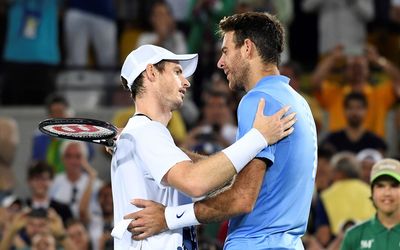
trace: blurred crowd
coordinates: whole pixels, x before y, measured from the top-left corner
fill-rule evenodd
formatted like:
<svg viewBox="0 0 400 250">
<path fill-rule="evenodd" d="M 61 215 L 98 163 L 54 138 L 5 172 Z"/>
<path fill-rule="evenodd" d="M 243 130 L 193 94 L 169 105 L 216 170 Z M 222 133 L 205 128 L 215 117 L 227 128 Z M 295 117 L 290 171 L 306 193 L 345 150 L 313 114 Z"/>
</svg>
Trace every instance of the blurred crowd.
<svg viewBox="0 0 400 250">
<path fill-rule="evenodd" d="M 1 0 L 0 5 L 0 107 L 44 107 L 48 118 L 73 116 L 70 108 L 78 103 L 94 109 L 101 107 L 119 107 L 111 123 L 122 128 L 135 111 L 129 94 L 123 92 L 118 82 L 120 66 L 127 55 L 134 49 L 143 44 L 156 44 L 177 53 L 199 53 L 199 63 L 182 108 L 174 112 L 168 127 L 177 145 L 205 154 L 212 154 L 233 143 L 236 135 L 236 108 L 243 93 L 230 91 L 223 73 L 215 66 L 220 53 L 220 40 L 215 31 L 219 20 L 225 16 L 246 11 L 265 11 L 275 14 L 286 28 L 285 50 L 281 58 L 280 73 L 289 77 L 291 86 L 305 97 L 311 108 L 317 125 L 319 144 L 316 183 L 307 234 L 303 237 L 306 249 L 339 249 L 345 230 L 351 226 L 372 217 L 376 210 L 371 202 L 370 171 L 375 162 L 387 157 L 400 159 L 400 2 L 395 0 L 150 0 Z M 112 249 L 111 230 L 113 226 L 113 206 L 109 179 L 100 179 L 91 162 L 95 154 L 104 154 L 89 144 L 51 138 L 38 132 L 27 139 L 32 141 L 31 155 L 27 156 L 28 165 L 25 173 L 13 173 L 12 166 L 17 147 L 24 142 L 19 135 L 17 122 L 14 117 L 0 117 L 0 250 L 17 249 Z M 198 227 L 200 249 L 221 249 L 226 235 L 227 222 Z M 15 174 L 25 175 L 30 194 L 26 198 L 15 195 Z"/>
</svg>

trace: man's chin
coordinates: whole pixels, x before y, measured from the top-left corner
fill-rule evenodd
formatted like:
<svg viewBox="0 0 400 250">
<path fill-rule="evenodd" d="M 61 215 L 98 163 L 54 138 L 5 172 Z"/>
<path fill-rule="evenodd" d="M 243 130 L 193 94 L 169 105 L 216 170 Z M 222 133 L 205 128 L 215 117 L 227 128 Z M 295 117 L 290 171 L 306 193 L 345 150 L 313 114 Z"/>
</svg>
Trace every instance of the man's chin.
<svg viewBox="0 0 400 250">
<path fill-rule="evenodd" d="M 232 83 L 234 82 L 229 82 L 229 88 L 233 91 L 240 91 L 244 90 L 244 88 L 242 84 Z"/>
</svg>

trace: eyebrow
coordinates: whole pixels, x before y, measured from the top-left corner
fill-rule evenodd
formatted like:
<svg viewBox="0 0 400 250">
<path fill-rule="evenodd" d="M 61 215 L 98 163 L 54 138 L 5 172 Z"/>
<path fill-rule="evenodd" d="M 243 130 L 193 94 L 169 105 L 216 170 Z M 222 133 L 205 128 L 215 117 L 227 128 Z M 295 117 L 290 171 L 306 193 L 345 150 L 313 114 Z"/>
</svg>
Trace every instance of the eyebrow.
<svg viewBox="0 0 400 250">
<path fill-rule="evenodd" d="M 183 70 L 181 65 L 177 65 L 174 67 L 174 71 L 175 70 L 179 71 L 179 73 L 183 73 Z"/>
</svg>

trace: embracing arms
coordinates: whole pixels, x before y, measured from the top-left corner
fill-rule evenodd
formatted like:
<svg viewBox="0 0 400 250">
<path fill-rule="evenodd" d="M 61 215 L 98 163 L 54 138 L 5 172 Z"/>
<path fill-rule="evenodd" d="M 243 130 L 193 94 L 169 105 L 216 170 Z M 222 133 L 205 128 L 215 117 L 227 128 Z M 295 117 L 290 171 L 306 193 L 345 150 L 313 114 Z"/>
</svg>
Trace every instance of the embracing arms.
<svg viewBox="0 0 400 250">
<path fill-rule="evenodd" d="M 171 168 L 163 177 L 163 182 L 178 189 L 192 197 L 200 197 L 218 188 L 233 177 L 237 173 L 253 158 L 263 149 L 269 144 L 273 144 L 279 140 L 293 132 L 293 125 L 296 121 L 294 117 L 295 113 L 283 117 L 290 107 L 285 107 L 281 109 L 272 116 L 264 116 L 263 113 L 265 102 L 263 99 L 259 104 L 253 126 L 256 130 L 252 130 L 234 144 L 221 152 L 214 155 L 198 161 L 194 163 L 189 161 L 180 162 Z M 265 143 L 264 138 L 269 142 Z"/>
</svg>

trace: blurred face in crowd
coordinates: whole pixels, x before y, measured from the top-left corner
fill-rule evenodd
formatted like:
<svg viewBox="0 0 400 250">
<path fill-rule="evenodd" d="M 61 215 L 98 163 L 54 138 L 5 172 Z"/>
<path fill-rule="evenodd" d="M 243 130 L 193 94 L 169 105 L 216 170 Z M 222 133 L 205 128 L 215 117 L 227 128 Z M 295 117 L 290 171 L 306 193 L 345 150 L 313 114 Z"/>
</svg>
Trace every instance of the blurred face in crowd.
<svg viewBox="0 0 400 250">
<path fill-rule="evenodd" d="M 54 118 L 63 118 L 67 117 L 67 111 L 68 107 L 63 103 L 61 102 L 57 102 L 52 104 L 51 104 L 49 108 L 49 117 Z"/>
<path fill-rule="evenodd" d="M 110 186 L 104 186 L 99 192 L 99 198 L 98 196 L 100 206 L 104 215 L 106 216 L 114 214 L 113 213 L 113 206 L 112 191 Z"/>
<path fill-rule="evenodd" d="M 72 143 L 67 146 L 67 147 L 63 155 L 63 160 L 66 170 L 67 174 L 80 174 L 82 169 L 81 169 L 83 157 L 84 157 L 82 150 L 81 145 L 77 143 Z"/>
<path fill-rule="evenodd" d="M 350 100 L 345 108 L 345 114 L 347 121 L 348 125 L 353 128 L 357 128 L 361 126 L 363 124 L 365 116 L 366 116 L 367 109 L 361 101 L 357 100 Z"/>
<path fill-rule="evenodd" d="M 207 123 L 219 125 L 221 125 L 221 126 L 225 123 L 229 121 L 230 110 L 227 101 L 227 97 L 215 95 L 208 95 L 206 98 L 203 110 L 205 119 Z"/>
<path fill-rule="evenodd" d="M 25 228 L 28 235 L 31 239 L 32 239 L 34 235 L 47 232 L 48 228 L 47 218 L 32 217 L 28 217 L 26 226 Z"/>
<path fill-rule="evenodd" d="M 51 182 L 52 181 L 50 175 L 51 174 L 47 172 L 43 172 L 43 173 L 38 174 L 31 177 L 28 181 L 29 185 L 31 189 L 32 195 L 38 197 L 43 197 L 41 198 L 47 197 L 49 188 L 50 188 Z"/>
<path fill-rule="evenodd" d="M 396 212 L 400 212 L 400 183 L 396 180 L 389 176 L 382 176 L 377 179 L 374 184 L 372 188 L 372 198 L 373 202 L 377 209 L 378 214 L 387 215 L 391 215 Z"/>
<path fill-rule="evenodd" d="M 174 27 L 174 21 L 167 4 L 158 3 L 153 6 L 153 7 L 150 20 L 153 27 L 155 31 L 160 32 L 164 35 L 168 35 L 167 32 L 171 31 Z"/>
<path fill-rule="evenodd" d="M 324 157 L 318 157 L 318 163 L 316 179 L 315 181 L 316 185 L 317 191 L 321 191 L 327 188 L 328 188 L 331 183 L 332 167 L 331 167 L 329 159 Z"/>
<path fill-rule="evenodd" d="M 369 67 L 367 58 L 364 56 L 349 56 L 347 59 L 346 72 L 346 76 L 348 81 L 352 84 L 362 83 L 366 81 L 367 81 L 369 74 Z"/>
<path fill-rule="evenodd" d="M 51 234 L 47 233 L 41 233 L 35 235 L 32 240 L 32 250 L 56 250 L 56 242 L 54 238 Z"/>
<path fill-rule="evenodd" d="M 87 231 L 83 225 L 83 224 L 77 222 L 68 226 L 67 231 L 67 233 L 69 237 L 74 243 L 76 245 L 77 249 L 83 249 L 81 250 L 89 249 L 89 236 Z"/>
<path fill-rule="evenodd" d="M 367 158 L 360 162 L 361 169 L 360 176 L 361 174 L 361 179 L 367 183 L 369 183 L 370 179 L 370 175 L 372 168 L 375 163 L 375 161 L 373 159 Z"/>
<path fill-rule="evenodd" d="M 250 66 L 248 62 L 244 60 L 241 54 L 241 47 L 236 48 L 234 41 L 234 32 L 233 31 L 225 33 L 222 44 L 222 54 L 217 64 L 218 68 L 223 69 L 229 83 L 230 89 L 235 90 L 243 90 L 245 86 L 244 84 L 248 82 L 250 69 Z"/>
</svg>

